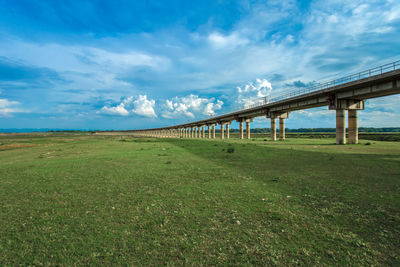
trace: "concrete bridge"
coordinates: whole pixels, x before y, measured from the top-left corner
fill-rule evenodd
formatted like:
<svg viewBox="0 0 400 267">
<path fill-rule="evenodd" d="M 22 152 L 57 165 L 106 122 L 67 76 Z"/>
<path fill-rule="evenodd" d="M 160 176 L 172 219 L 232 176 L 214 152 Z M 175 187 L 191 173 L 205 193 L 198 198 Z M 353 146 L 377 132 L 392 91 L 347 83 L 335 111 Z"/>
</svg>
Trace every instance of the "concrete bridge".
<svg viewBox="0 0 400 267">
<path fill-rule="evenodd" d="M 400 60 L 392 63 L 381 66 L 301 90 L 290 92 L 272 99 L 268 102 L 265 100 L 258 104 L 245 109 L 193 122 L 165 127 L 132 131 L 138 135 L 154 137 L 195 138 L 215 138 L 215 126 L 220 125 L 220 133 L 222 139 L 229 138 L 229 127 L 232 121 L 236 120 L 239 124 L 239 138 L 244 139 L 244 122 L 246 129 L 246 138 L 250 139 L 250 124 L 255 117 L 265 116 L 270 119 L 271 137 L 273 141 L 277 141 L 276 130 L 276 120 L 279 119 L 279 140 L 285 140 L 285 120 L 289 118 L 289 112 L 317 107 L 326 106 L 331 110 L 336 110 L 336 144 L 346 144 L 346 109 L 348 117 L 348 143 L 353 144 L 358 144 L 358 110 L 364 110 L 365 106 L 365 100 L 373 98 L 391 95 L 400 93 Z M 207 137 L 205 130 L 208 126 L 208 132 Z"/>
</svg>

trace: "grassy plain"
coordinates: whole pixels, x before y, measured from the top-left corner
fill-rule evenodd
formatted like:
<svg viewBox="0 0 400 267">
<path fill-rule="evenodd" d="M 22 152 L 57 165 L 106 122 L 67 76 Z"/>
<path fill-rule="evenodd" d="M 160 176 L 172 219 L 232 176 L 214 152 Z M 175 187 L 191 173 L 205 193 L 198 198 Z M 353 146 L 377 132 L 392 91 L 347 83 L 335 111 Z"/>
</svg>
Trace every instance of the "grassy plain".
<svg viewBox="0 0 400 267">
<path fill-rule="evenodd" d="M 0 265 L 173 265 L 189 264 L 202 265 L 238 265 L 246 264 L 269 265 L 400 265 L 400 143 L 396 142 L 363 141 L 358 145 L 335 146 L 333 139 L 290 139 L 284 142 L 273 142 L 258 138 L 251 140 L 204 140 L 150 139 L 116 135 L 105 136 L 81 134 L 38 134 L 34 135 L 0 135 Z"/>
</svg>

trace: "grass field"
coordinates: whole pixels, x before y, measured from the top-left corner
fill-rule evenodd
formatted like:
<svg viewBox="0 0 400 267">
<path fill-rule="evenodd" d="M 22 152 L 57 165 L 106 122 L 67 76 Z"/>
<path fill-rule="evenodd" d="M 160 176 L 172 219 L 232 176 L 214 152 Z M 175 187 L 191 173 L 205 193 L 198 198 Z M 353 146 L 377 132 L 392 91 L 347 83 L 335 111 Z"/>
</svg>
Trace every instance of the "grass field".
<svg viewBox="0 0 400 267">
<path fill-rule="evenodd" d="M 0 265 L 194 265 L 322 265 L 400 265 L 400 142 L 394 142 L 363 141 L 358 145 L 335 146 L 332 138 L 316 139 L 295 138 L 282 142 L 265 141 L 261 138 L 250 140 L 204 140 L 152 139 L 113 135 L 107 136 L 79 134 L 38 134 L 34 135 L 0 135 Z"/>
</svg>

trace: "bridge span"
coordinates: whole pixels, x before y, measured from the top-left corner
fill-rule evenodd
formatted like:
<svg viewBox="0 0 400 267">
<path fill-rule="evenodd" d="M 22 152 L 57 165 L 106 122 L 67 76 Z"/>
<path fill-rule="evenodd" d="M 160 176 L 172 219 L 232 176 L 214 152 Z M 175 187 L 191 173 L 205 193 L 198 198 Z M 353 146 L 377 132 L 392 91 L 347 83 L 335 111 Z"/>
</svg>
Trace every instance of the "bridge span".
<svg viewBox="0 0 400 267">
<path fill-rule="evenodd" d="M 336 110 L 336 144 L 346 144 L 346 110 L 348 121 L 348 143 L 353 144 L 358 144 L 358 110 L 364 110 L 365 106 L 365 100 L 373 98 L 391 95 L 400 93 L 400 60 L 392 63 L 384 65 L 338 79 L 304 89 L 290 92 L 272 99 L 244 109 L 213 117 L 202 120 L 182 124 L 150 129 L 136 130 L 133 131 L 136 135 L 156 137 L 190 138 L 215 138 L 215 129 L 216 125 L 220 125 L 221 129 L 221 139 L 229 138 L 229 127 L 232 121 L 236 120 L 239 124 L 239 138 L 244 139 L 244 122 L 246 138 L 250 139 L 250 124 L 255 117 L 265 116 L 270 119 L 271 140 L 277 141 L 276 120 L 279 119 L 279 140 L 285 140 L 285 120 L 289 118 L 289 112 L 323 106 L 328 106 L 329 110 Z M 206 127 L 208 127 L 208 133 L 206 137 Z"/>
</svg>

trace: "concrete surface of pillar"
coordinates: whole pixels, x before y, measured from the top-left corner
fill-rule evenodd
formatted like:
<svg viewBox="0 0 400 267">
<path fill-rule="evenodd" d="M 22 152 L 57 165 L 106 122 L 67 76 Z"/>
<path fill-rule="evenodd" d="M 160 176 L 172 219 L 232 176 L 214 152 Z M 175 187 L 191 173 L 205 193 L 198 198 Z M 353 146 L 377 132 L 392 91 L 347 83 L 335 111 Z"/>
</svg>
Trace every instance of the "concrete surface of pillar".
<svg viewBox="0 0 400 267">
<path fill-rule="evenodd" d="M 203 126 L 202 129 L 202 138 L 205 138 L 205 126 Z"/>
<path fill-rule="evenodd" d="M 358 144 L 358 119 L 357 110 L 353 109 L 349 109 L 348 112 L 348 143 L 351 144 Z"/>
<path fill-rule="evenodd" d="M 226 138 L 229 139 L 230 137 L 230 128 L 229 124 L 230 126 L 229 122 L 227 125 L 226 123 Z"/>
<path fill-rule="evenodd" d="M 242 139 L 243 139 L 243 121 L 239 121 L 239 138 Z"/>
<path fill-rule="evenodd" d="M 208 139 L 212 138 L 211 137 L 211 125 L 208 125 Z"/>
<path fill-rule="evenodd" d="M 346 136 L 345 117 L 345 110 L 343 109 L 336 109 L 336 144 L 346 144 Z"/>
<path fill-rule="evenodd" d="M 220 123 L 221 133 L 221 139 L 224 139 L 224 123 Z"/>
<path fill-rule="evenodd" d="M 250 139 L 250 121 L 246 121 L 246 138 L 249 139 Z"/>
<path fill-rule="evenodd" d="M 271 118 L 271 125 L 270 129 L 271 139 L 272 141 L 276 141 L 276 120 L 275 118 Z"/>
<path fill-rule="evenodd" d="M 283 141 L 284 139 L 285 141 L 285 119 L 283 118 L 279 118 L 279 140 Z"/>
<path fill-rule="evenodd" d="M 213 124 L 212 127 L 212 138 L 215 139 L 215 124 Z"/>
</svg>

